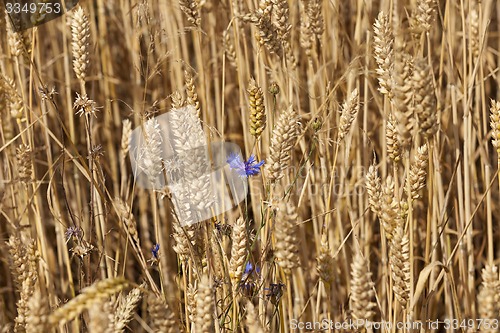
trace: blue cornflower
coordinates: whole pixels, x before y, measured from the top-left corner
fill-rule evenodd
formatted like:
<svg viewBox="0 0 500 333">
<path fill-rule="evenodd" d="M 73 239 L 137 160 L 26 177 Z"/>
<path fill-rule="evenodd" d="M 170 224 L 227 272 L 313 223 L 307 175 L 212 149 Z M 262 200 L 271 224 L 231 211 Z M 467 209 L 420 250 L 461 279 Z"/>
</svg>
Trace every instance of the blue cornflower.
<svg viewBox="0 0 500 333">
<path fill-rule="evenodd" d="M 245 296 L 250 297 L 253 295 L 257 284 L 256 279 L 260 273 L 260 269 L 257 265 L 254 269 L 254 267 L 251 262 L 248 262 L 245 267 L 245 269 L 242 275 L 241 280 L 239 284 L 239 288 L 240 290 Z"/>
<path fill-rule="evenodd" d="M 158 259 L 159 251 L 160 245 L 159 244 L 155 244 L 153 248 L 152 249 L 152 254 L 155 259 Z"/>
<path fill-rule="evenodd" d="M 248 262 L 245 267 L 245 269 L 242 275 L 242 276 L 241 280 L 243 281 L 247 279 L 249 275 L 252 271 L 253 270 L 253 266 L 251 262 Z"/>
<path fill-rule="evenodd" d="M 260 167 L 264 164 L 264 159 L 258 163 L 253 153 L 246 162 L 242 160 L 239 155 L 234 153 L 230 153 L 229 158 L 228 156 L 227 163 L 229 164 L 230 168 L 235 170 L 241 177 L 246 177 L 258 175 L 260 171 Z"/>
<path fill-rule="evenodd" d="M 80 227 L 74 226 L 69 226 L 65 232 L 65 235 L 67 239 L 67 242 L 72 238 L 80 240 L 81 239 L 83 235 L 83 231 Z"/>
<path fill-rule="evenodd" d="M 265 288 L 263 289 L 270 292 L 264 296 L 268 297 L 267 298 L 271 300 L 271 303 L 275 304 L 278 303 L 283 294 L 283 289 L 286 285 L 278 281 L 278 283 L 271 283 L 269 288 Z"/>
</svg>

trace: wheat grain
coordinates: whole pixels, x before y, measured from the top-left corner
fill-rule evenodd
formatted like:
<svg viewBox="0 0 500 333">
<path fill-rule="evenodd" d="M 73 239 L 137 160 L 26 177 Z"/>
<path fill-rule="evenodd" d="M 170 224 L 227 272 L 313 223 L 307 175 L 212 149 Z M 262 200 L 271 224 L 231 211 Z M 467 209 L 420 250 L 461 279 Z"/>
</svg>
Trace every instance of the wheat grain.
<svg viewBox="0 0 500 333">
<path fill-rule="evenodd" d="M 283 54 L 282 44 L 276 26 L 272 22 L 271 17 L 272 16 L 265 11 L 259 10 L 254 13 L 252 20 L 255 24 L 257 28 L 257 33 L 256 31 L 255 36 L 260 45 L 266 47 L 270 53 L 276 53 L 280 58 Z"/>
<path fill-rule="evenodd" d="M 27 323 L 26 321 L 29 314 L 29 306 L 33 294 L 35 290 L 35 285 L 38 279 L 36 245 L 33 241 L 27 240 L 24 245 L 19 237 L 11 236 L 9 239 L 8 243 L 10 258 L 12 262 L 11 271 L 15 279 L 20 296 L 17 304 L 17 316 L 15 319 L 15 323 L 14 332 L 25 332 Z"/>
<path fill-rule="evenodd" d="M 163 160 L 162 156 L 163 152 L 162 145 L 163 140 L 161 134 L 161 129 L 157 119 L 155 118 L 150 118 L 144 124 L 143 137 L 143 141 L 139 148 L 137 158 L 138 168 L 145 173 L 151 185 L 155 189 L 161 188 L 162 181 Z"/>
</svg>

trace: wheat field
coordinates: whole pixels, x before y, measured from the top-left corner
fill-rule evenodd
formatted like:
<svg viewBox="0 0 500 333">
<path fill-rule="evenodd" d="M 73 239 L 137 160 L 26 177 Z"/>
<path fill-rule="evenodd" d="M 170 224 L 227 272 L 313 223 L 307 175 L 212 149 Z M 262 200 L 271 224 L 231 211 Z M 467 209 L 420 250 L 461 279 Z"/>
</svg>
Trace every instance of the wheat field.
<svg viewBox="0 0 500 333">
<path fill-rule="evenodd" d="M 493 0 L 178 0 L 86 0 L 45 24 L 19 31 L 6 11 L 0 17 L 0 332 L 427 332 L 498 332 L 500 315 L 500 225 L 500 94 L 500 4 Z M 2 12 L 9 2 L 1 0 Z M 216 192 L 227 185 L 229 192 Z"/>
</svg>

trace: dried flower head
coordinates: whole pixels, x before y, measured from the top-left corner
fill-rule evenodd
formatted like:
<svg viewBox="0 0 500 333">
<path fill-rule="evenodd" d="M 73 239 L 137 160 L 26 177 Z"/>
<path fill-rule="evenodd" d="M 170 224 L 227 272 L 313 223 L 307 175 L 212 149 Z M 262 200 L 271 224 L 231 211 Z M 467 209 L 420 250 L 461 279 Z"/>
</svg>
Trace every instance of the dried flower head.
<svg viewBox="0 0 500 333">
<path fill-rule="evenodd" d="M 76 110 L 75 114 L 80 116 L 81 117 L 83 115 L 88 116 L 92 116 L 97 117 L 95 113 L 99 110 L 98 109 L 96 102 L 88 98 L 89 97 L 85 94 L 81 95 L 77 93 L 77 97 L 74 103 L 73 109 L 77 109 Z"/>
<path fill-rule="evenodd" d="M 66 229 L 65 234 L 67 241 L 71 240 L 69 239 L 77 240 L 81 240 L 83 236 L 83 230 L 79 227 L 75 226 L 71 226 Z"/>
</svg>

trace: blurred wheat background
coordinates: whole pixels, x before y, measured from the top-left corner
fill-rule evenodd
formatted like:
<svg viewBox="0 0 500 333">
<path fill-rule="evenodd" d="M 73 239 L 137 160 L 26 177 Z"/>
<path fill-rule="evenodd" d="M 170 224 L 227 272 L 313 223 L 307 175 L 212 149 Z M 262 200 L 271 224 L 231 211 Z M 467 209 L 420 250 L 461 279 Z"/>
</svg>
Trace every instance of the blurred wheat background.
<svg viewBox="0 0 500 333">
<path fill-rule="evenodd" d="M 500 81 L 500 4 L 493 0 L 375 0 L 371 1 L 313 0 L 87 0 L 55 20 L 22 32 L 15 32 L 7 15 L 0 15 L 0 332 L 316 332 L 350 331 L 411 332 L 421 330 L 360 327 L 338 330 L 329 324 L 357 320 L 394 323 L 456 320 L 455 324 L 421 331 L 498 332 L 500 309 L 499 261 L 500 257 L 499 203 L 500 107 L 498 85 Z M 143 128 L 147 146 L 142 165 L 149 177 L 171 171 L 172 166 L 160 157 L 159 132 L 153 117 L 180 109 L 175 143 L 181 150 L 198 140 L 234 142 L 241 147 L 250 189 L 247 198 L 228 212 L 185 227 L 173 208 L 172 195 L 166 188 L 146 189 L 135 185 L 129 154 L 132 129 Z M 204 191 L 202 179 L 190 188 L 177 189 L 206 208 L 212 199 Z M 194 160 L 188 172 L 204 174 Z"/>
</svg>

